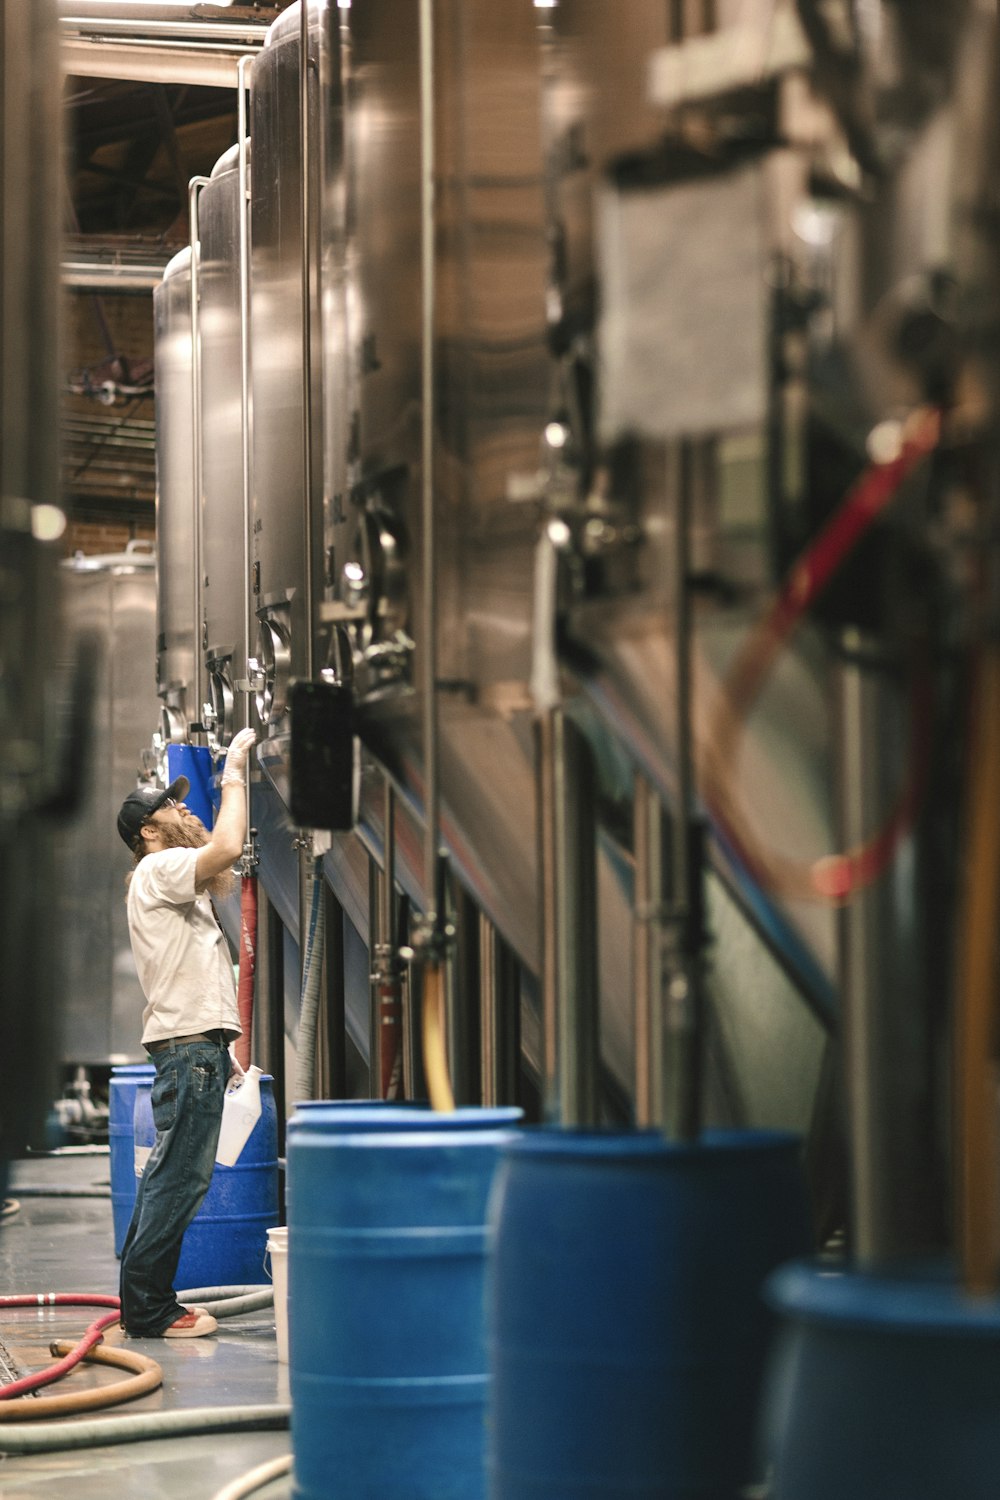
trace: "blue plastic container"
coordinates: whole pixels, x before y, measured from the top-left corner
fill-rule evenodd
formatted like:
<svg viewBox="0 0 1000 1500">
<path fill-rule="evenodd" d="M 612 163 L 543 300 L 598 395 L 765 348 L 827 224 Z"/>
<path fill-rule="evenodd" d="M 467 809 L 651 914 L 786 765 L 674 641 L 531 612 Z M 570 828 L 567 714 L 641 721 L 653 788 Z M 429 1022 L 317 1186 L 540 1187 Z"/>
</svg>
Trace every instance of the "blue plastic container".
<svg viewBox="0 0 1000 1500">
<path fill-rule="evenodd" d="M 264 1267 L 267 1229 L 278 1224 L 277 1114 L 273 1096 L 273 1080 L 269 1074 L 260 1077 L 261 1115 L 235 1166 L 215 1165 L 211 1185 L 199 1211 L 185 1233 L 175 1283 L 178 1288 L 196 1288 L 265 1283 L 269 1279 Z M 135 1149 L 153 1146 L 156 1134 L 151 1105 L 152 1080 L 139 1082 L 136 1091 L 134 1118 Z"/>
<path fill-rule="evenodd" d="M 463 1110 L 441 1115 L 420 1108 L 361 1108 L 299 1111 L 290 1121 L 287 1141 L 289 1249 L 289 1363 L 296 1500 L 328 1500 L 333 1488 L 354 1500 L 483 1500 L 485 1493 L 485 1425 L 488 1385 L 483 1302 L 487 1243 L 487 1205 L 500 1149 L 521 1117 L 519 1109 Z"/>
<path fill-rule="evenodd" d="M 137 1083 L 144 1079 L 151 1083 L 155 1070 L 152 1063 L 112 1066 L 109 1093 L 109 1137 L 111 1196 L 115 1255 L 120 1256 L 135 1202 L 137 1183 L 135 1172 L 133 1115 Z"/>
<path fill-rule="evenodd" d="M 937 1268 L 895 1280 L 807 1265 L 784 1267 L 768 1284 L 767 1297 L 786 1320 L 773 1359 L 766 1414 L 767 1449 L 774 1465 L 773 1500 L 984 1500 L 994 1500 L 1000 1490 L 1000 1299 L 967 1297 Z"/>
<path fill-rule="evenodd" d="M 188 778 L 189 790 L 184 800 L 185 804 L 203 823 L 208 830 L 213 826 L 215 809 L 218 804 L 218 797 L 212 786 L 214 767 L 211 751 L 206 746 L 180 745 L 169 744 L 167 748 L 167 774 L 170 782 L 182 774 Z"/>
<path fill-rule="evenodd" d="M 696 1145 L 671 1145 L 655 1132 L 627 1134 L 541 1129 L 508 1146 L 497 1177 L 492 1214 L 495 1238 L 488 1293 L 491 1364 L 494 1377 L 489 1463 L 491 1500 L 638 1500 L 734 1500 L 753 1476 L 758 1400 L 772 1320 L 760 1294 L 766 1274 L 810 1243 L 797 1140 L 779 1133 L 712 1134 Z"/>
</svg>

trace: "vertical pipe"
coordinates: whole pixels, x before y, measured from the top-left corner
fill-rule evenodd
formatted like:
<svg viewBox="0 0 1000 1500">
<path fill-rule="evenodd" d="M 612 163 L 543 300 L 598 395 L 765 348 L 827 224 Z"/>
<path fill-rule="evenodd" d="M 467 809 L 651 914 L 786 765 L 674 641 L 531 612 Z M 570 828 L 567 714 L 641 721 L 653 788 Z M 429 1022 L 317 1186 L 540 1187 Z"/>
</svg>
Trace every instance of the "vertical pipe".
<svg viewBox="0 0 1000 1500">
<path fill-rule="evenodd" d="M 878 880 L 858 891 L 839 915 L 839 957 L 846 1100 L 851 1147 L 850 1216 L 852 1255 L 861 1267 L 875 1269 L 942 1250 L 944 1237 L 941 1209 L 946 1190 L 939 1176 L 933 1105 L 936 1093 L 923 934 L 913 926 L 921 901 L 920 845 L 917 841 Z M 843 634 L 836 683 L 839 847 L 858 847 L 882 821 L 896 789 L 907 734 L 906 715 L 890 664 L 877 659 L 872 645 L 854 631 Z"/>
<path fill-rule="evenodd" d="M 247 73 L 254 59 L 248 56 L 239 60 L 237 94 L 238 112 L 239 250 L 241 357 L 241 420 L 242 454 L 244 626 L 244 649 L 241 655 L 243 678 L 249 673 L 247 661 L 253 650 L 253 604 L 251 586 L 251 516 L 253 475 L 252 471 L 250 289 L 250 174 L 247 96 L 248 87 Z M 248 693 L 243 723 L 248 725 L 253 717 Z M 250 777 L 247 781 L 247 827 L 250 828 Z"/>
<path fill-rule="evenodd" d="M 692 450 L 683 444 L 674 474 L 673 625 L 675 652 L 676 834 L 672 842 L 670 902 L 665 917 L 663 937 L 663 979 L 660 1066 L 654 1077 L 653 1113 L 656 1121 L 671 1139 L 696 1140 L 701 1124 L 702 983 L 701 978 L 701 864 L 693 763 L 692 691 L 691 676 L 690 547 Z"/>
<path fill-rule="evenodd" d="M 463 1105 L 480 1103 L 480 1064 L 479 1007 L 481 988 L 481 956 L 479 946 L 479 910 L 473 899 L 457 881 L 449 881 L 448 922 L 455 930 L 454 957 L 448 966 L 446 992 L 447 1016 L 446 1033 L 449 1069 L 456 1100 Z"/>
<path fill-rule="evenodd" d="M 518 964 L 512 952 L 488 917 L 481 912 L 479 919 L 479 945 L 481 988 L 481 1031 L 480 1093 L 483 1105 L 490 1107 L 518 1102 L 518 1084 L 520 1049 L 520 989 Z"/>
<path fill-rule="evenodd" d="M 549 707 L 536 720 L 543 950 L 544 1113 L 567 1126 L 585 1126 L 599 1123 L 599 1036 L 597 938 L 595 791 L 592 758 L 585 738 L 560 707 Z"/>
<path fill-rule="evenodd" d="M 194 708 L 200 725 L 205 700 L 203 632 L 204 600 L 203 525 L 203 422 L 201 380 L 200 307 L 200 238 L 199 203 L 201 190 L 211 181 L 206 176 L 195 176 L 189 182 L 189 223 L 191 252 L 190 269 L 192 402 L 193 540 L 195 588 L 194 607 Z"/>
<path fill-rule="evenodd" d="M 434 0 L 419 0 L 420 143 L 421 149 L 421 499 L 422 542 L 420 635 L 424 798 L 424 857 L 425 921 L 429 933 L 439 929 L 442 917 L 438 909 L 438 845 L 440 821 L 436 700 L 437 651 L 435 601 L 436 564 L 434 498 L 434 439 L 436 420 L 434 378 L 436 291 L 435 240 L 435 139 Z"/>
<path fill-rule="evenodd" d="M 304 660 L 306 678 L 313 678 L 314 592 L 314 498 L 313 494 L 312 331 L 312 262 L 311 247 L 312 189 L 311 178 L 312 168 L 309 120 L 309 32 L 310 10 L 309 0 L 300 0 L 300 61 L 299 84 L 301 172 L 301 240 L 303 407 L 302 429 L 303 445 L 303 490 L 305 537 L 305 609 L 306 635 Z"/>
<path fill-rule="evenodd" d="M 968 1292 L 995 1296 L 1000 1268 L 1000 1207 L 997 1188 L 1000 1165 L 997 1119 L 998 1073 L 996 1054 L 997 1001 L 1000 984 L 996 930 L 997 911 L 1000 906 L 1000 645 L 992 638 L 981 646 L 975 672 L 974 720 L 969 744 L 961 919 L 959 927 L 956 1038 L 956 1170 L 958 1237 L 963 1282 Z"/>
<path fill-rule="evenodd" d="M 383 779 L 383 856 L 381 867 L 373 857 L 369 865 L 370 1049 L 370 1092 L 372 1097 L 382 1099 L 402 1096 L 403 1090 L 403 970 L 397 938 L 397 913 L 395 867 L 395 792 L 387 776 Z"/>
<path fill-rule="evenodd" d="M 324 882 L 324 897 L 326 904 L 324 953 L 323 958 L 323 1003 L 320 1011 L 317 1044 L 319 1097 L 337 1099 L 345 1097 L 347 1085 L 345 956 L 343 907 L 327 882 Z"/>
<path fill-rule="evenodd" d="M 662 990 L 663 972 L 661 940 L 666 888 L 664 861 L 664 811 L 659 795 L 643 774 L 635 776 L 633 808 L 634 878 L 633 979 L 634 1001 L 635 1119 L 638 1126 L 645 1128 L 654 1124 L 654 1058 L 657 1053 L 654 1043 L 662 1023 Z"/>
</svg>

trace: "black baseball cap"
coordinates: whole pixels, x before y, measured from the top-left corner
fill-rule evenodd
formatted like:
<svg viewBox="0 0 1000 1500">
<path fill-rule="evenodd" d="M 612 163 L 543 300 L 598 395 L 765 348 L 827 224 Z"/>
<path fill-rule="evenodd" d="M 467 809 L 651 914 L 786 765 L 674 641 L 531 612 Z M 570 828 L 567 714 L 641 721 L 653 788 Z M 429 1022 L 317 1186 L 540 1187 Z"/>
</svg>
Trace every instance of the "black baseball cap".
<svg viewBox="0 0 1000 1500">
<path fill-rule="evenodd" d="M 123 801 L 117 820 L 117 830 L 124 841 L 131 850 L 143 825 L 149 821 L 154 813 L 170 800 L 183 801 L 189 791 L 190 783 L 186 776 L 179 776 L 166 789 L 145 785 L 136 788 Z"/>
</svg>

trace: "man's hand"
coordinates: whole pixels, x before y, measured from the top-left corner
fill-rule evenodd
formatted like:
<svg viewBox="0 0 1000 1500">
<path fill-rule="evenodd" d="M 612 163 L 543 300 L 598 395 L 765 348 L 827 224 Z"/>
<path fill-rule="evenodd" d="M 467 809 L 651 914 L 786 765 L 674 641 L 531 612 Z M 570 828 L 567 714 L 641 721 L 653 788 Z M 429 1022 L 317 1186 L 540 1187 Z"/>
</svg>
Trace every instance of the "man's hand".
<svg viewBox="0 0 1000 1500">
<path fill-rule="evenodd" d="M 250 727 L 239 731 L 230 741 L 220 785 L 224 786 L 233 783 L 244 785 L 246 778 L 245 774 L 247 761 L 250 750 L 256 741 L 256 731 Z"/>
<path fill-rule="evenodd" d="M 227 1088 L 242 1082 L 246 1075 L 243 1069 L 237 1059 L 235 1049 L 235 1043 L 231 1043 L 229 1049 L 228 1048 L 232 1066 Z"/>
</svg>

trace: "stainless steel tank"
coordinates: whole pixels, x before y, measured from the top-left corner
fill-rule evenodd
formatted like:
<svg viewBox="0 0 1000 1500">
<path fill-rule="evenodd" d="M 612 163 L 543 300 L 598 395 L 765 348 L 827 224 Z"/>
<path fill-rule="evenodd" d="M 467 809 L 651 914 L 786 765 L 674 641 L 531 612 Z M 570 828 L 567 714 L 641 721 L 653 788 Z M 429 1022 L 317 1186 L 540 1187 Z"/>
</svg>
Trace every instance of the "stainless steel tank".
<svg viewBox="0 0 1000 1500">
<path fill-rule="evenodd" d="M 195 528 L 191 308 L 191 251 L 185 248 L 170 261 L 153 295 L 157 444 L 156 528 L 159 541 L 156 568 L 157 595 L 156 684 L 161 703 L 160 731 L 165 743 L 186 743 L 190 723 L 198 721 L 201 705 L 195 702 Z"/>
<path fill-rule="evenodd" d="M 245 575 L 241 296 L 238 146 L 221 156 L 201 194 L 199 208 L 201 255 L 199 261 L 202 455 L 201 552 L 204 573 L 200 638 L 209 698 L 209 734 L 223 748 L 245 720 L 245 706 L 234 685 L 246 677 L 246 591 L 249 585 Z"/>
<path fill-rule="evenodd" d="M 321 449 L 311 334 L 318 307 L 311 296 L 309 323 L 304 322 L 305 286 L 312 276 L 314 223 L 310 216 L 310 257 L 304 261 L 303 211 L 303 169 L 312 189 L 311 156 L 303 152 L 299 85 L 300 9 L 295 4 L 275 22 L 251 73 L 251 136 L 255 143 L 251 216 L 253 391 L 254 424 L 251 582 L 258 632 L 256 646 L 257 708 L 269 740 L 287 736 L 287 693 L 290 677 L 313 675 L 312 604 L 322 569 Z M 318 140 L 318 55 L 309 70 L 309 143 Z M 310 9 L 310 52 L 320 48 L 325 5 Z M 315 425 L 317 440 L 309 441 Z"/>
<path fill-rule="evenodd" d="M 62 577 L 67 646 L 81 636 L 97 646 L 97 672 L 91 705 L 91 743 L 85 760 L 86 778 L 82 811 L 60 831 L 58 907 L 54 922 L 62 937 L 60 994 L 62 998 L 60 1057 L 64 1064 L 103 1065 L 142 1060 L 141 1019 L 145 1003 L 136 975 L 128 936 L 124 882 L 130 859 L 117 831 L 116 818 L 122 800 L 140 779 L 142 754 L 156 711 L 156 630 L 157 598 L 154 555 L 146 543 L 135 543 L 123 554 L 76 559 L 63 564 Z"/>
</svg>

